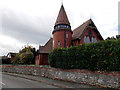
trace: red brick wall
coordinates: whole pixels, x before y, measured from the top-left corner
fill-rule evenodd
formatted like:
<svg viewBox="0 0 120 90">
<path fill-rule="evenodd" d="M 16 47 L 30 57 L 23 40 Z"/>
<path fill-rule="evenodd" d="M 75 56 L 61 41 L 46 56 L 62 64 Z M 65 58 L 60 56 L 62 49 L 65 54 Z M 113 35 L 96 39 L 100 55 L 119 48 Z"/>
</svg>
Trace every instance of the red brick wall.
<svg viewBox="0 0 120 90">
<path fill-rule="evenodd" d="M 73 44 L 74 46 L 79 45 L 84 43 L 84 38 L 87 34 L 88 37 L 88 31 L 90 30 L 91 31 L 93 36 L 97 39 L 97 41 L 101 40 L 102 39 L 98 37 L 98 34 L 91 28 L 89 26 L 84 34 L 81 38 L 81 40 L 77 40 L 79 39 L 73 41 Z"/>
<path fill-rule="evenodd" d="M 70 31 L 66 31 L 66 33 L 65 35 L 65 30 L 61 31 L 58 31 L 54 32 L 53 37 L 54 45 L 53 43 L 53 48 L 57 48 L 58 46 L 58 41 L 60 41 L 60 44 L 61 48 L 65 48 L 65 44 L 64 46 L 65 42 L 66 39 L 66 46 L 70 47 L 71 45 L 72 36 L 72 32 Z M 68 34 L 68 38 L 66 38 L 66 35 L 67 34 Z"/>
<path fill-rule="evenodd" d="M 40 54 L 36 56 L 35 65 L 48 65 L 48 54 L 44 53 L 45 54 Z"/>
<path fill-rule="evenodd" d="M 39 55 L 37 55 L 35 59 L 35 65 L 39 65 L 40 60 L 39 59 Z"/>
</svg>

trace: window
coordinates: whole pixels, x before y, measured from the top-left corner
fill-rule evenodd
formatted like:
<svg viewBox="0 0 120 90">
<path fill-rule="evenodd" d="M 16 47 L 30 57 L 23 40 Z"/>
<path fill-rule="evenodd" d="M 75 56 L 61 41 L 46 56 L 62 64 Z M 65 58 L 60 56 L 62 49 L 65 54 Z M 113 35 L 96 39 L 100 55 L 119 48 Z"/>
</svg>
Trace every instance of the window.
<svg viewBox="0 0 120 90">
<path fill-rule="evenodd" d="M 90 40 L 88 36 L 85 36 L 84 39 L 84 43 L 90 43 Z"/>
<path fill-rule="evenodd" d="M 90 30 L 88 33 L 89 38 L 90 37 L 92 37 L 92 32 Z"/>
<path fill-rule="evenodd" d="M 57 25 L 53 28 L 57 29 L 58 28 L 64 28 L 69 29 L 71 27 L 67 25 Z"/>
<path fill-rule="evenodd" d="M 66 34 L 66 38 L 68 38 L 68 34 Z"/>
<path fill-rule="evenodd" d="M 92 37 L 92 42 L 97 42 L 96 38 L 94 37 Z"/>
<path fill-rule="evenodd" d="M 60 41 L 58 41 L 58 48 L 60 48 Z"/>
<path fill-rule="evenodd" d="M 67 26 L 68 29 L 71 27 Z"/>
<path fill-rule="evenodd" d="M 57 27 L 60 28 L 59 24 Z"/>
</svg>

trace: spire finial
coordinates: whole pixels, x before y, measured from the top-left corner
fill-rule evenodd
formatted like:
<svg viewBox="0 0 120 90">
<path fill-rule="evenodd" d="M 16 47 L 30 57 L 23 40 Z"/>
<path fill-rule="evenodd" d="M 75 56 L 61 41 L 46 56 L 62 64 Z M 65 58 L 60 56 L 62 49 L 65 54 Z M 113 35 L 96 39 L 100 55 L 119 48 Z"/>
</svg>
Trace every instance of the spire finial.
<svg viewBox="0 0 120 90">
<path fill-rule="evenodd" d="M 63 0 L 61 0 L 61 5 L 63 5 Z"/>
</svg>

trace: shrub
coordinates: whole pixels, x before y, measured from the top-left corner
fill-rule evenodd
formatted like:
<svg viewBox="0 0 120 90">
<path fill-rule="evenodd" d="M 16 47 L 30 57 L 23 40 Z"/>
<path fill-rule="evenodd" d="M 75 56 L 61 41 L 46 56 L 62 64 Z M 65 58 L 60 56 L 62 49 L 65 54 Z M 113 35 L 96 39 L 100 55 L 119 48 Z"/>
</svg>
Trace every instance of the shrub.
<svg viewBox="0 0 120 90">
<path fill-rule="evenodd" d="M 119 55 L 120 51 L 120 39 L 116 39 L 118 40 L 108 40 L 102 41 L 95 43 L 83 44 L 81 45 L 68 48 L 58 48 L 53 50 L 49 55 L 48 60 L 49 58 L 49 62 L 51 66 L 51 67 L 67 69 L 84 69 L 93 70 L 110 71 L 120 71 L 120 53 Z"/>
<path fill-rule="evenodd" d="M 26 65 L 30 64 L 34 64 L 35 62 L 35 54 L 36 56 L 35 48 L 32 48 L 32 46 L 27 46 L 26 48 L 26 46 L 21 50 L 20 50 L 18 54 L 17 53 L 12 63 L 13 64 L 26 64 Z"/>
</svg>

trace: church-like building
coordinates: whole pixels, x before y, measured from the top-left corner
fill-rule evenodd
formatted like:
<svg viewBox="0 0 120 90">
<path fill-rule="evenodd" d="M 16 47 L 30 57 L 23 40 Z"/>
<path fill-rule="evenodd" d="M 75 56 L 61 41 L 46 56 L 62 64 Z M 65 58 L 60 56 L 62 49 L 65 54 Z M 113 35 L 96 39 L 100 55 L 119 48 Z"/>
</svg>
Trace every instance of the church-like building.
<svg viewBox="0 0 120 90">
<path fill-rule="evenodd" d="M 71 26 L 65 10 L 63 5 L 62 4 L 56 21 L 54 27 L 54 29 L 52 33 L 53 37 L 49 39 L 47 43 L 43 46 L 39 46 L 39 50 L 37 52 L 35 63 L 37 65 L 48 65 L 48 54 L 55 48 L 70 48 L 68 47 L 79 45 L 85 43 L 96 42 L 100 40 L 103 40 L 103 38 L 99 32 L 97 28 L 92 20 L 93 19 L 90 19 L 85 22 L 81 25 L 76 28 L 77 29 L 71 30 Z"/>
</svg>

